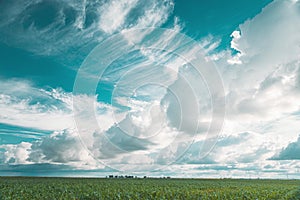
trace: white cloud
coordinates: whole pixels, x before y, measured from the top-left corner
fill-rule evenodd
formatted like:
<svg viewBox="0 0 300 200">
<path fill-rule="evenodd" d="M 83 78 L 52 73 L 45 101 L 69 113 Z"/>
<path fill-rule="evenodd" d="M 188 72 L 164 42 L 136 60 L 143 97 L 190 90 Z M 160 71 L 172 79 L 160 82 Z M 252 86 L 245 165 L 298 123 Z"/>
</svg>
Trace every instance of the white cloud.
<svg viewBox="0 0 300 200">
<path fill-rule="evenodd" d="M 237 120 L 241 123 L 243 121 L 257 124 L 261 121 L 267 123 L 273 120 L 281 118 L 298 111 L 299 107 L 296 99 L 299 98 L 298 85 L 298 76 L 300 52 L 300 40 L 298 27 L 293 26 L 296 22 L 300 22 L 300 17 L 297 11 L 299 5 L 291 3 L 290 1 L 275 1 L 267 6 L 263 11 L 252 19 L 248 20 L 239 26 L 239 30 L 232 33 L 233 38 L 231 43 L 231 47 L 240 52 L 242 56 L 238 58 L 241 64 L 233 68 L 229 65 L 224 65 L 223 60 L 217 61 L 222 64 L 220 68 L 222 71 L 224 81 L 227 92 L 227 111 L 228 115 L 231 120 Z M 235 60 L 237 57 L 235 56 L 229 59 Z M 276 23 L 271 22 L 276 19 Z"/>
<path fill-rule="evenodd" d="M 74 130 L 68 129 L 70 130 L 56 131 L 49 135 L 44 137 L 40 140 L 37 140 L 30 143 L 25 142 L 15 145 L 8 144 L 0 146 L 1 148 L 5 149 L 3 164 L 12 164 L 16 165 L 23 164 L 40 164 L 44 163 L 57 164 L 62 164 L 71 166 L 77 169 L 99 169 L 105 167 L 103 164 L 93 157 L 90 153 L 84 146 L 78 137 L 78 133 Z"/>
<path fill-rule="evenodd" d="M 140 16 L 137 21 L 136 26 L 135 24 L 134 28 L 154 27 L 159 27 L 167 20 L 169 16 L 172 12 L 174 8 L 174 2 L 171 0 L 162 0 L 160 1 L 153 1 L 150 3 L 149 1 L 148 4 L 149 4 L 145 10 L 144 15 Z"/>
<path fill-rule="evenodd" d="M 111 0 L 113 1 L 109 1 L 99 9 L 100 15 L 99 25 L 101 29 L 105 32 L 110 34 L 114 32 L 124 25 L 126 18 L 128 14 L 136 5 L 138 1 L 139 0 Z"/>
<path fill-rule="evenodd" d="M 228 139 L 219 142 L 209 156 L 210 159 L 224 164 L 237 163 L 244 163 L 249 166 L 252 164 L 258 165 L 254 171 L 261 171 L 263 175 L 262 163 L 269 163 L 268 159 L 283 148 L 287 146 L 289 142 L 294 141 L 300 130 L 298 113 L 300 109 L 298 101 L 299 97 L 299 70 L 300 46 L 299 27 L 293 25 L 300 22 L 299 9 L 299 4 L 295 4 L 290 1 L 275 1 L 270 4 L 259 14 L 252 19 L 248 20 L 239 26 L 238 31 L 232 33 L 232 37 L 231 48 L 241 52 L 230 58 L 226 52 L 224 57 L 216 61 L 222 73 L 227 95 L 227 116 L 223 130 L 223 137 Z M 295 170 L 294 166 L 292 162 L 283 164 L 279 163 L 275 166 L 273 162 L 271 165 L 278 169 L 281 167 L 285 169 L 287 173 Z M 244 132 L 251 133 L 236 144 L 236 140 L 229 142 L 228 146 L 223 146 L 222 143 L 231 138 L 239 137 Z M 227 65 L 223 60 L 230 62 Z M 232 67 L 231 64 L 239 64 Z M 276 19 L 276 23 L 272 22 Z"/>
<path fill-rule="evenodd" d="M 244 53 L 242 49 L 240 49 L 239 45 L 239 41 L 241 38 L 241 32 L 239 31 L 233 31 L 231 35 L 230 36 L 232 37 L 231 44 L 231 48 L 237 51 L 237 52 L 234 56 L 227 60 L 228 63 L 232 65 L 237 64 L 242 64 L 242 62 L 240 58 L 242 57 Z"/>
<path fill-rule="evenodd" d="M 101 41 L 105 39 L 115 32 L 130 28 L 135 28 L 156 27 L 162 25 L 168 18 L 173 11 L 173 0 L 157 0 L 153 1 L 125 0 L 93 1 L 82 1 L 72 0 L 54 1 L 38 0 L 40 1 L 24 0 L 19 0 L 5 4 L 0 9 L 0 28 L 1 42 L 7 43 L 8 45 L 24 49 L 39 55 L 55 56 L 63 63 L 71 63 L 72 67 L 76 63 L 81 62 L 88 53 Z M 49 18 L 45 17 L 42 11 L 46 8 Z M 76 53 L 73 52 L 76 48 Z"/>
<path fill-rule="evenodd" d="M 31 163 L 27 160 L 29 157 L 29 151 L 32 145 L 31 143 L 25 142 L 21 142 L 20 144 L 14 145 L 10 144 L 6 145 L 0 145 L 0 147 L 5 149 L 6 150 L 3 154 L 4 159 L 3 162 L 5 163 L 12 164 L 16 163 L 23 164 L 27 164 Z"/>
<path fill-rule="evenodd" d="M 263 11 L 252 19 L 248 20 L 239 26 L 239 30 L 240 34 L 238 36 L 237 31 L 233 31 L 233 39 L 231 44 L 233 48 L 245 55 L 241 60 L 245 65 L 242 67 L 247 69 L 242 71 L 247 74 L 247 76 L 252 79 L 254 75 L 259 77 L 256 78 L 261 78 L 264 76 L 277 65 L 293 61 L 299 58 L 299 54 L 300 48 L 299 44 L 300 40 L 299 31 L 299 27 L 294 25 L 300 21 L 300 17 L 298 13 L 299 8 L 299 4 L 294 4 L 289 1 L 274 1 L 262 10 Z M 250 69 L 256 72 L 254 73 L 247 73 Z M 243 74 L 243 78 L 246 78 L 246 74 Z"/>
<path fill-rule="evenodd" d="M 14 125 L 19 126 L 34 128 L 42 130 L 55 130 L 68 128 L 74 126 L 71 111 L 72 107 L 70 94 L 64 93 L 61 89 L 55 90 L 47 91 L 33 87 L 29 82 L 16 80 L 11 80 L 9 81 L 1 81 L 0 92 L 0 106 L 1 110 L 0 117 L 0 122 Z"/>
</svg>

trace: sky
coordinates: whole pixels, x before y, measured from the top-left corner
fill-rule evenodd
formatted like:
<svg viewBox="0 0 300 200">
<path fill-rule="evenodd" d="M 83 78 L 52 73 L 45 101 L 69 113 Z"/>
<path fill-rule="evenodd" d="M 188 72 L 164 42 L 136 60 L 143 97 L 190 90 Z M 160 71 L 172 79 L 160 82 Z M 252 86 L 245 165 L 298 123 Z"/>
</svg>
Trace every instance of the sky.
<svg viewBox="0 0 300 200">
<path fill-rule="evenodd" d="M 73 176 L 102 177 L 108 174 L 212 178 L 300 178 L 300 106 L 299 102 L 300 90 L 300 2 L 296 0 L 231 0 L 227 1 L 181 0 L 102 0 L 98 1 L 56 0 L 17 0 L 13 2 L 0 1 L 0 176 Z"/>
</svg>

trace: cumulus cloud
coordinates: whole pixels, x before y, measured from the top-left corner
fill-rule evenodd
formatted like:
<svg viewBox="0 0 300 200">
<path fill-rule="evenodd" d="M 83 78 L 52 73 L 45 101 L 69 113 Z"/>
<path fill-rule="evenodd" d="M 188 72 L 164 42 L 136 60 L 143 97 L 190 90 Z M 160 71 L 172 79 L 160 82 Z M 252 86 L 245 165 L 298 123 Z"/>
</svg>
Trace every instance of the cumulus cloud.
<svg viewBox="0 0 300 200">
<path fill-rule="evenodd" d="M 223 59 L 216 61 L 221 71 L 227 94 L 227 119 L 235 121 L 235 125 L 228 121 L 223 133 L 235 131 L 247 131 L 251 130 L 263 134 L 271 134 L 275 138 L 285 135 L 288 141 L 292 139 L 297 129 L 289 133 L 280 128 L 278 124 L 282 126 L 287 127 L 284 123 L 296 123 L 293 113 L 297 113 L 299 109 L 297 101 L 299 97 L 298 86 L 300 42 L 298 27 L 293 26 L 295 23 L 300 21 L 299 14 L 299 4 L 289 1 L 274 1 L 263 9 L 261 13 L 240 25 L 237 30 L 233 32 L 232 37 L 231 47 L 242 54 L 239 58 L 242 64 L 233 66 L 226 64 Z M 281 139 L 279 146 L 285 145 Z M 276 18 L 278 23 L 271 23 Z"/>
<path fill-rule="evenodd" d="M 237 103 L 235 107 L 237 114 L 246 114 L 255 116 L 257 119 L 262 117 L 262 120 L 268 120 L 273 119 L 284 116 L 284 115 L 298 111 L 299 107 L 296 99 L 299 98 L 299 92 L 296 90 L 297 86 L 296 77 L 297 79 L 297 72 L 299 69 L 299 61 L 288 63 L 280 65 L 272 71 L 252 90 L 250 95 L 246 96 Z"/>
<path fill-rule="evenodd" d="M 242 60 L 241 62 L 240 57 L 244 54 L 240 48 L 239 50 L 239 41 L 241 37 L 241 35 L 240 31 L 233 31 L 233 33 L 231 35 L 232 39 L 231 42 L 231 48 L 237 51 L 236 55 L 231 58 L 227 60 L 228 63 L 233 65 L 234 64 L 242 64 Z"/>
<path fill-rule="evenodd" d="M 109 166 L 113 164 L 121 164 L 133 159 L 129 156 L 143 157 L 144 162 L 147 166 L 155 162 L 158 153 L 164 148 L 171 149 L 168 146 L 174 139 L 178 135 L 178 131 L 168 126 L 168 122 L 160 104 L 155 100 L 150 102 L 145 100 L 131 99 L 131 103 L 123 105 L 130 108 L 129 112 L 121 113 L 116 112 L 117 108 L 97 102 L 96 97 L 94 96 L 81 95 L 73 96 L 61 90 L 45 90 L 36 88 L 28 82 L 17 80 L 13 80 L 10 82 L 5 82 L 4 86 L 8 86 L 12 89 L 5 91 L 5 87 L 1 90 L 3 98 L 1 104 L 3 110 L 1 122 L 16 126 L 41 129 L 54 132 L 31 142 L 23 142 L 19 144 L 4 144 L 0 147 L 6 151 L 1 152 L 3 159 L 3 163 L 12 164 L 52 163 L 57 164 L 66 164 L 78 168 L 82 168 L 103 167 L 99 162 Z M 72 120 L 73 108 L 77 109 L 81 112 L 76 112 L 76 117 L 80 124 L 71 123 L 67 120 Z M 94 115 L 96 118 L 96 124 L 91 124 L 89 118 Z M 95 106 L 96 110 L 89 111 L 89 105 Z M 84 127 L 79 133 L 75 127 Z M 142 91 L 135 91 L 143 96 L 145 91 L 141 90 Z M 60 124 L 56 124 L 57 119 L 61 121 Z M 73 101 L 69 101 L 72 96 Z M 19 105 L 24 100 L 24 104 Z M 148 90 L 152 88 L 144 88 Z M 13 102 L 10 98 L 14 98 Z M 141 124 L 141 120 L 145 122 Z M 148 160 L 152 160 L 149 164 Z"/>
<path fill-rule="evenodd" d="M 251 164 L 257 166 L 251 170 L 269 173 L 272 173 L 262 169 L 264 162 L 265 166 L 269 164 L 280 173 L 280 169 L 288 173 L 295 172 L 297 165 L 282 162 L 278 163 L 270 161 L 269 158 L 273 156 L 275 152 L 281 151 L 283 147 L 288 146 L 289 142 L 294 140 L 295 136 L 300 129 L 298 122 L 299 105 L 297 99 L 299 99 L 299 62 L 300 50 L 299 29 L 293 25 L 300 22 L 299 13 L 299 4 L 291 1 L 274 1 L 261 11 L 262 12 L 253 18 L 248 20 L 239 26 L 232 34 L 231 48 L 238 52 L 232 56 L 228 56 L 228 51 L 223 51 L 223 56 L 215 61 L 222 72 L 222 76 L 227 95 L 226 97 L 227 115 L 220 140 L 215 146 L 214 150 L 208 155 L 207 159 L 215 162 L 229 165 L 233 163 L 238 163 L 250 166 Z M 201 158 L 196 154 L 189 159 L 201 162 Z M 296 146 L 293 142 L 291 145 L 293 150 Z M 278 23 L 272 23 L 275 17 Z M 235 166 L 240 169 L 242 166 Z"/>
<path fill-rule="evenodd" d="M 247 83 L 250 81 L 257 81 L 261 80 L 276 67 L 281 64 L 285 64 L 299 59 L 299 53 L 300 49 L 299 44 L 300 39 L 299 36 L 299 28 L 293 25 L 300 21 L 299 11 L 299 3 L 293 3 L 290 1 L 274 1 L 263 9 L 263 11 L 252 19 L 248 20 L 239 26 L 239 31 L 234 31 L 233 34 L 232 47 L 243 54 L 243 58 L 240 58 L 244 65 L 239 67 L 235 72 L 239 72 L 239 77 L 237 81 L 242 84 L 242 82 Z M 277 23 L 272 23 L 275 18 Z"/>
<path fill-rule="evenodd" d="M 65 130 L 61 131 L 56 131 L 50 135 L 46 136 L 39 140 L 36 140 L 30 143 L 26 142 L 21 143 L 16 145 L 12 145 L 8 144 L 0 146 L 1 148 L 5 149 L 3 163 L 8 164 L 20 165 L 21 164 L 40 164 L 45 163 L 56 164 L 60 164 L 72 166 L 77 169 L 82 169 L 103 168 L 104 166 L 90 154 L 90 152 L 85 148 L 80 139 L 77 132 L 73 130 Z"/>
<path fill-rule="evenodd" d="M 14 145 L 9 144 L 5 145 L 1 145 L 0 147 L 5 149 L 5 151 L 3 154 L 3 162 L 5 163 L 12 164 L 16 163 L 23 164 L 27 164 L 31 162 L 27 161 L 27 160 L 29 156 L 29 151 L 31 147 L 32 144 L 27 142 L 21 142 L 20 144 Z"/>
<path fill-rule="evenodd" d="M 276 160 L 300 160 L 300 136 L 299 136 L 297 141 L 296 142 L 292 142 L 288 144 L 288 146 L 284 148 L 280 151 L 278 155 L 273 156 L 271 159 Z"/>
</svg>

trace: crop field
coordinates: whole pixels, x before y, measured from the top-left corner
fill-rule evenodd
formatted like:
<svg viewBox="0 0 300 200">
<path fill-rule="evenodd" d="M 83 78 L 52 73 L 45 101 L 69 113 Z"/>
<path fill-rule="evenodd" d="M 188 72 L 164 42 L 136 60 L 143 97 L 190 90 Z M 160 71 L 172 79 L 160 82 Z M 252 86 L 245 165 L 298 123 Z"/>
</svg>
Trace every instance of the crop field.
<svg viewBox="0 0 300 200">
<path fill-rule="evenodd" d="M 296 199 L 300 199 L 300 180 L 249 180 L 227 179 L 136 179 L 112 179 L 90 178 L 42 178 L 20 177 L 0 177 L 0 199 L 90 199 Z"/>
</svg>

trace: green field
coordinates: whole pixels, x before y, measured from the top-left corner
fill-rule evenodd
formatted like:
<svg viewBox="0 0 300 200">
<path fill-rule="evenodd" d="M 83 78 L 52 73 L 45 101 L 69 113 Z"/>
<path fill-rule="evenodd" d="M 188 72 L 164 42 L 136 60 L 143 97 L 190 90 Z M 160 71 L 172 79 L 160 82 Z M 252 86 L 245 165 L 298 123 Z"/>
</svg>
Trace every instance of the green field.
<svg viewBox="0 0 300 200">
<path fill-rule="evenodd" d="M 300 199 L 300 180 L 249 180 L 227 179 L 113 179 L 79 178 L 42 178 L 20 177 L 0 177 L 0 199 Z"/>
</svg>

